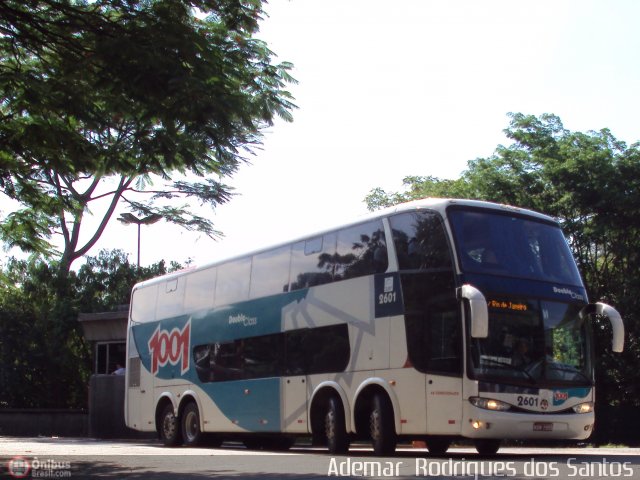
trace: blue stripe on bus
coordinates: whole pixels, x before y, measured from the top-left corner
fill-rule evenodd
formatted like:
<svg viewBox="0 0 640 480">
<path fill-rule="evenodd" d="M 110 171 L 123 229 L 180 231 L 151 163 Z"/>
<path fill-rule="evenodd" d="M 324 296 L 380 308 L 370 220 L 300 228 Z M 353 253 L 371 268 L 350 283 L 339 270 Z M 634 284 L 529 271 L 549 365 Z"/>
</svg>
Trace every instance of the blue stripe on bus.
<svg viewBox="0 0 640 480">
<path fill-rule="evenodd" d="M 307 296 L 308 288 L 293 292 L 244 302 L 189 315 L 184 315 L 152 322 L 133 325 L 132 330 L 137 350 L 144 368 L 160 380 L 182 379 L 199 386 L 210 397 L 226 418 L 235 424 L 249 431 L 280 431 L 281 409 L 280 378 L 267 378 L 207 383 L 201 383 L 197 375 L 193 358 L 193 347 L 200 345 L 229 342 L 237 339 L 279 333 L 282 329 L 282 313 L 284 308 L 302 300 Z M 152 372 L 153 361 L 149 343 L 154 335 L 160 332 L 184 331 L 186 325 L 190 325 L 188 352 L 189 360 L 187 371 L 182 371 L 182 357 L 176 363 L 168 362 L 163 365 L 157 365 L 157 372 Z"/>
<path fill-rule="evenodd" d="M 149 346 L 149 342 L 157 329 L 170 332 L 174 329 L 182 329 L 190 319 L 191 325 L 189 354 L 191 357 L 194 346 L 215 343 L 222 343 L 232 341 L 236 339 L 279 333 L 282 329 L 282 312 L 284 307 L 301 300 L 307 295 L 308 289 L 285 294 L 248 301 L 207 311 L 165 319 L 158 321 L 138 324 L 132 327 L 135 342 L 142 363 L 150 372 L 152 361 Z M 195 383 L 199 383 L 194 368 L 190 368 L 189 374 L 181 375 L 181 369 L 179 365 L 165 365 L 160 367 L 156 375 L 160 379 L 169 379 L 185 376 Z"/>
<path fill-rule="evenodd" d="M 553 405 L 558 406 L 562 405 L 566 402 L 573 398 L 581 399 L 585 398 L 589 395 L 591 391 L 591 387 L 576 387 L 574 388 L 562 388 L 553 390 Z"/>
<path fill-rule="evenodd" d="M 227 419 L 236 425 L 249 431 L 266 432 L 280 431 L 281 425 L 281 401 L 280 378 L 262 378 L 264 379 L 243 380 L 201 384 L 200 386 L 214 402 Z"/>
</svg>

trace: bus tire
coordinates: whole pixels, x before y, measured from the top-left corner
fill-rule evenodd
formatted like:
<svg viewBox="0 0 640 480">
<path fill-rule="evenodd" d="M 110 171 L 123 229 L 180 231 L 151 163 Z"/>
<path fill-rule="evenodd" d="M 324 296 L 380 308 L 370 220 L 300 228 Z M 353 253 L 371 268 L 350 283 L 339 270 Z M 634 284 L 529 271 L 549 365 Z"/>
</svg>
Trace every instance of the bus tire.
<svg viewBox="0 0 640 480">
<path fill-rule="evenodd" d="M 450 446 L 451 440 L 444 438 L 429 438 L 425 441 L 429 454 L 438 456 L 446 454 L 446 453 Z"/>
<path fill-rule="evenodd" d="M 483 456 L 491 456 L 495 455 L 498 451 L 500 447 L 501 441 L 494 439 L 476 439 L 474 443 L 475 443 L 475 447 L 478 453 Z"/>
<path fill-rule="evenodd" d="M 160 436 L 165 446 L 171 446 L 169 447 L 177 446 L 182 444 L 182 434 L 179 419 L 175 415 L 173 406 L 171 403 L 167 403 L 163 409 L 159 419 L 159 428 Z"/>
<path fill-rule="evenodd" d="M 349 438 L 346 429 L 345 416 L 343 407 L 338 397 L 332 395 L 328 400 L 325 416 L 325 433 L 327 441 L 327 445 L 328 449 L 331 454 L 343 454 L 348 452 L 349 446 Z"/>
<path fill-rule="evenodd" d="M 397 437 L 394 422 L 393 409 L 389 399 L 386 395 L 378 392 L 374 394 L 369 418 L 370 432 L 374 454 L 378 456 L 394 454 L 397 442 Z"/>
<path fill-rule="evenodd" d="M 200 419 L 198 407 L 194 402 L 189 402 L 184 409 L 181 416 L 182 437 L 186 446 L 195 446 L 201 443 L 203 436 L 200 427 Z"/>
</svg>

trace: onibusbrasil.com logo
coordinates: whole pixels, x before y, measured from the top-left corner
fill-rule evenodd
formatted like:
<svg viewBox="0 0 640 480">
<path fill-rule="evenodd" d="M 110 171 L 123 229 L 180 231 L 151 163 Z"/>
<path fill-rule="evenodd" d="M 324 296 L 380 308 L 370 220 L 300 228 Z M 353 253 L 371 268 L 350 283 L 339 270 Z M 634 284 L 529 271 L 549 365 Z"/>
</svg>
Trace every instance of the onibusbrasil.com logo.
<svg viewBox="0 0 640 480">
<path fill-rule="evenodd" d="M 30 459 L 20 456 L 15 456 L 7 462 L 7 470 L 11 478 L 25 479 L 23 478 L 50 478 L 54 479 L 71 477 L 71 464 L 67 461 L 59 461 L 51 459 L 41 459 L 37 457 Z"/>
</svg>

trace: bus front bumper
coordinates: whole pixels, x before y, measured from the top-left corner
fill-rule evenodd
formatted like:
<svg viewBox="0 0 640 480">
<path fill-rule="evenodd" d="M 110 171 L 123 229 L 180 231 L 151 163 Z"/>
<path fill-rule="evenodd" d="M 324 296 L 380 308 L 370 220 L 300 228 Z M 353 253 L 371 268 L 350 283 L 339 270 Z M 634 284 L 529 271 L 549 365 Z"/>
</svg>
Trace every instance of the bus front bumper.
<svg viewBox="0 0 640 480">
<path fill-rule="evenodd" d="M 462 435 L 468 438 L 519 439 L 575 439 L 580 440 L 588 438 L 592 433 L 594 422 L 594 412 L 582 414 L 569 413 L 557 414 L 547 414 L 493 411 L 479 408 L 466 402 L 463 410 Z"/>
</svg>

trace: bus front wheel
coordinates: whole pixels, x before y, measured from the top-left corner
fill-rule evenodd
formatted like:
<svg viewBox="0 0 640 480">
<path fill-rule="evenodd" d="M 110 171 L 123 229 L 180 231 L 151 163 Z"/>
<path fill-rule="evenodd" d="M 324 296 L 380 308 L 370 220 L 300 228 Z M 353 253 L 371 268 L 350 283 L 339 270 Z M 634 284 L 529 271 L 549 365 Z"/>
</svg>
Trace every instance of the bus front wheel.
<svg viewBox="0 0 640 480">
<path fill-rule="evenodd" d="M 374 454 L 379 456 L 392 454 L 395 450 L 397 441 L 393 413 L 393 408 L 388 397 L 381 393 L 375 393 L 372 399 L 372 407 L 370 413 L 370 433 Z"/>
<path fill-rule="evenodd" d="M 182 436 L 179 421 L 174 412 L 173 404 L 168 403 L 163 409 L 159 421 L 159 427 L 160 436 L 165 446 L 176 446 L 182 444 Z"/>
<path fill-rule="evenodd" d="M 495 455 L 498 451 L 500 447 L 500 440 L 490 439 L 476 439 L 475 442 L 475 447 L 477 451 L 480 455 L 486 456 L 490 456 Z"/>
<path fill-rule="evenodd" d="M 182 416 L 182 435 L 184 442 L 187 446 L 197 446 L 201 441 L 203 436 L 200 427 L 200 421 L 198 407 L 194 402 L 190 402 L 184 409 Z"/>
<path fill-rule="evenodd" d="M 344 410 L 339 399 L 333 396 L 328 399 L 328 404 L 325 416 L 325 431 L 329 453 L 336 454 L 346 453 L 349 448 L 349 439 L 346 431 L 346 427 Z"/>
</svg>

